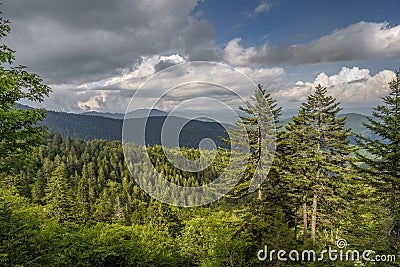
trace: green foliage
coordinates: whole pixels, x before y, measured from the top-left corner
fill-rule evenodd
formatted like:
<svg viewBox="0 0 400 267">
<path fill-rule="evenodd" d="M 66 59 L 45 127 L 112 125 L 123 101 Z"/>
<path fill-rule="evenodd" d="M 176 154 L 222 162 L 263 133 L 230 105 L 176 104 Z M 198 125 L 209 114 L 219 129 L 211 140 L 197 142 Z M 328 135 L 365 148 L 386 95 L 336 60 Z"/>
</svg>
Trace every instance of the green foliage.
<svg viewBox="0 0 400 267">
<path fill-rule="evenodd" d="M 41 254 L 37 249 L 40 241 L 41 221 L 44 218 L 42 210 L 38 207 L 29 204 L 28 200 L 17 195 L 11 190 L 1 189 L 0 194 L 0 266 L 15 266 L 28 264 L 32 266 L 39 266 L 37 262 L 40 261 Z"/>
<path fill-rule="evenodd" d="M 336 109 L 329 115 L 324 115 L 328 123 L 322 123 L 321 129 L 329 139 L 321 143 L 320 155 L 315 151 L 317 136 L 313 112 L 305 112 L 293 120 L 307 131 L 280 131 L 277 138 L 277 153 L 271 171 L 263 185 L 261 200 L 248 197 L 239 200 L 226 198 L 202 208 L 179 208 L 166 205 L 153 200 L 136 184 L 135 178 L 147 179 L 151 175 L 153 166 L 169 180 L 187 186 L 196 186 L 212 180 L 223 171 L 227 163 L 225 157 L 230 151 L 220 149 L 212 165 L 200 173 L 184 172 L 176 168 L 166 160 L 163 149 L 174 155 L 181 151 L 188 159 L 197 159 L 201 153 L 209 153 L 198 149 L 147 147 L 152 166 L 145 165 L 138 145 L 131 145 L 133 170 L 132 176 L 125 165 L 121 142 L 96 140 L 86 142 L 67 138 L 63 141 L 60 134 L 51 134 L 44 141 L 42 145 L 34 149 L 32 166 L 27 170 L 17 170 L 12 178 L 17 182 L 4 181 L 1 186 L 4 197 L 0 203 L 1 221 L 0 235 L 2 241 L 0 249 L 1 265 L 10 266 L 24 265 L 31 266 L 259 266 L 263 264 L 257 259 L 257 251 L 267 246 L 276 249 L 298 249 L 309 248 L 313 245 L 308 240 L 305 245 L 299 238 L 303 233 L 301 227 L 303 193 L 306 192 L 306 213 L 311 217 L 311 200 L 314 190 L 323 190 L 324 195 L 319 195 L 317 239 L 316 249 L 333 246 L 337 237 L 345 238 L 359 249 L 370 248 L 385 251 L 388 241 L 380 237 L 380 228 L 386 227 L 385 210 L 380 210 L 381 203 L 376 195 L 378 189 L 365 183 L 361 175 L 348 176 L 348 154 L 351 150 L 339 150 L 348 146 L 348 131 L 343 127 L 343 119 L 336 119 Z M 320 188 L 315 178 L 317 162 L 322 166 L 319 181 L 324 181 L 324 188 Z M 286 266 L 281 262 L 276 261 L 267 263 L 271 266 Z M 329 129 L 335 129 L 339 136 L 330 135 Z"/>
<path fill-rule="evenodd" d="M 37 75 L 26 71 L 24 66 L 13 66 L 14 56 L 14 51 L 5 45 L 1 45 L 0 48 L 0 178 L 6 174 L 12 173 L 14 169 L 27 163 L 27 157 L 34 146 L 38 144 L 43 134 L 43 128 L 37 124 L 46 117 L 43 110 L 29 109 L 31 110 L 22 110 L 15 108 L 15 102 L 22 100 L 27 100 L 31 101 L 42 102 L 45 96 L 49 96 L 50 88 L 42 83 L 42 79 Z M 10 31 L 9 21 L 0 16 L 0 42 Z"/>
<path fill-rule="evenodd" d="M 46 194 L 44 199 L 46 203 L 46 210 L 51 218 L 52 218 L 59 222 L 63 222 L 68 220 L 71 212 L 72 206 L 71 192 L 66 175 L 66 165 L 60 162 L 59 158 L 56 158 L 56 162 L 60 165 L 55 168 L 47 184 L 46 191 L 45 189 Z"/>
<path fill-rule="evenodd" d="M 0 203 L 10 203 L 1 207 L 2 217 L 0 233 L 3 240 L 11 240 L 11 243 L 3 242 L 1 253 L 3 265 L 9 265 L 52 266 L 260 266 L 256 255 L 257 251 L 265 246 L 278 249 L 299 249 L 303 247 L 296 238 L 295 215 L 286 209 L 294 209 L 298 199 L 294 190 L 291 194 L 285 193 L 287 180 L 276 180 L 274 190 L 279 190 L 274 196 L 271 192 L 264 194 L 263 205 L 257 199 L 253 201 L 243 200 L 238 207 L 233 200 L 226 199 L 204 208 L 187 209 L 172 207 L 150 200 L 149 196 L 138 187 L 124 165 L 121 142 L 92 141 L 88 142 L 68 139 L 61 141 L 56 134 L 46 139 L 45 144 L 35 150 L 35 167 L 29 171 L 18 174 L 27 184 L 28 191 L 22 191 L 29 199 L 18 196 L 19 186 L 11 192 L 4 189 L 8 200 Z M 369 231 L 382 225 L 383 216 L 374 207 L 375 203 L 372 198 L 370 202 L 361 203 L 353 201 L 351 219 L 341 224 L 342 232 L 349 241 L 366 248 L 378 233 Z M 145 175 L 149 173 L 146 166 L 140 164 L 141 159 L 137 158 L 133 175 Z M 357 190 L 359 199 L 366 196 L 371 192 L 360 183 Z M 165 173 L 170 173 L 170 167 L 167 163 L 156 166 Z M 195 157 L 197 152 L 185 149 L 184 154 Z M 373 248 L 384 248 L 384 242 L 374 244 Z M 363 240 L 367 245 L 361 243 L 360 234 L 371 237 Z M 269 265 L 285 266 L 278 262 L 273 262 Z M 363 212 L 357 212 L 357 207 L 363 207 Z M 284 208 L 279 207 L 284 203 L 290 203 Z M 22 256 L 16 259 L 14 251 Z M 33 193 L 40 190 L 43 186 L 43 193 Z M 4 183 L 3 188 L 10 188 L 8 184 Z M 197 179 L 188 175 L 186 179 Z M 154 147 L 154 154 L 160 148 Z"/>
<path fill-rule="evenodd" d="M 249 153 L 236 161 L 247 161 L 246 169 L 239 182 L 228 196 L 231 198 L 241 198 L 249 193 L 249 187 L 253 192 L 257 186 L 259 194 L 261 192 L 261 182 L 266 175 L 266 171 L 261 168 L 267 162 L 272 161 L 273 155 L 270 154 L 272 144 L 268 143 L 270 138 L 274 138 L 275 130 L 275 126 L 278 122 L 278 118 L 282 107 L 277 107 L 276 100 L 272 99 L 271 95 L 266 92 L 259 84 L 251 97 L 252 102 L 248 102 L 246 107 L 239 107 L 239 109 L 245 113 L 236 124 L 236 125 L 229 130 L 228 133 L 238 140 L 239 148 L 245 149 L 248 143 Z M 247 132 L 248 138 L 244 140 L 243 131 Z M 225 140 L 226 143 L 230 143 L 230 140 Z M 256 179 L 252 182 L 253 177 Z M 265 151 L 267 147 L 269 150 Z"/>
<path fill-rule="evenodd" d="M 345 207 L 345 200 L 347 179 L 351 173 L 351 169 L 348 163 L 350 154 L 354 148 L 349 145 L 350 129 L 345 128 L 345 118 L 339 118 L 338 114 L 341 109 L 333 97 L 327 95 L 327 89 L 319 85 L 314 93 L 308 97 L 307 102 L 302 104 L 298 115 L 292 118 L 293 122 L 286 126 L 287 131 L 283 136 L 283 145 L 287 153 L 285 157 L 288 162 L 286 166 L 285 176 L 287 188 L 296 199 L 303 210 L 303 232 L 304 240 L 306 244 L 307 231 L 309 198 L 312 198 L 311 225 L 311 236 L 315 244 L 317 227 L 317 213 L 320 226 L 320 233 L 324 230 L 333 231 L 340 228 L 340 223 L 346 214 L 337 212 L 339 207 Z M 321 236 L 320 240 L 326 239 Z"/>
<path fill-rule="evenodd" d="M 177 266 L 183 264 L 184 260 L 168 232 L 149 225 L 136 225 L 126 226 L 115 224 L 109 224 L 99 223 L 92 226 L 83 227 L 75 224 L 60 224 L 44 217 L 43 209 L 29 203 L 27 199 L 15 195 L 15 192 L 3 190 L 0 199 L 0 266 L 7 266 Z"/>
<path fill-rule="evenodd" d="M 387 210 L 388 219 L 381 235 L 386 238 L 389 245 L 387 249 L 392 252 L 399 253 L 400 249 L 400 178 L 400 167 L 399 163 L 400 159 L 400 72 L 396 70 L 396 78 L 389 83 L 390 91 L 389 95 L 382 98 L 384 105 L 378 105 L 373 112 L 373 116 L 365 126 L 367 128 L 380 137 L 380 139 L 372 139 L 358 135 L 358 145 L 371 154 L 367 155 L 362 153 L 357 153 L 357 158 L 363 165 L 356 165 L 365 175 L 365 180 L 375 191 L 380 202 L 382 210 Z"/>
<path fill-rule="evenodd" d="M 245 251 L 251 240 L 240 232 L 240 227 L 243 223 L 243 218 L 233 214 L 220 211 L 211 213 L 207 218 L 196 217 L 187 222 L 180 238 L 180 244 L 183 250 L 183 254 L 188 258 L 193 260 L 201 266 L 241 266 L 245 264 Z"/>
</svg>

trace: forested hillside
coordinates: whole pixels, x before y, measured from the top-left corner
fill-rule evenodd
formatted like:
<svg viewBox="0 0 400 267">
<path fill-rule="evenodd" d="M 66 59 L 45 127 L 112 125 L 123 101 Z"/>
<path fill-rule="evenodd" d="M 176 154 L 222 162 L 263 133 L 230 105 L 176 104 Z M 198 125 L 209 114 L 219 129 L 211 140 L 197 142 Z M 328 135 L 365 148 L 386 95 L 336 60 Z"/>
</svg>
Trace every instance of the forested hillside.
<svg viewBox="0 0 400 267">
<path fill-rule="evenodd" d="M 46 111 L 47 115 L 45 120 L 43 121 L 43 125 L 47 126 L 50 131 L 61 134 L 64 138 L 68 136 L 72 138 L 87 140 L 101 139 L 110 141 L 121 140 L 122 127 L 123 123 L 123 119 L 114 119 L 101 116 L 82 115 L 78 114 L 49 111 Z M 199 147 L 199 141 L 207 137 L 215 141 L 218 146 L 226 146 L 221 142 L 219 137 L 227 137 L 223 125 L 215 122 L 207 122 L 196 120 L 192 120 L 176 117 L 169 117 L 169 120 L 174 120 L 174 123 L 182 122 L 187 123 L 183 128 L 181 134 L 180 145 L 184 147 L 195 148 Z M 131 118 L 132 124 L 136 126 L 137 131 L 143 130 L 146 124 L 146 144 L 152 145 L 161 144 L 161 132 L 162 126 L 167 116 L 152 116 L 148 118 Z M 134 139 L 140 135 L 134 134 L 132 136 Z M 139 142 L 139 140 L 132 140 Z"/>
<path fill-rule="evenodd" d="M 42 124 L 47 126 L 50 131 L 61 134 L 63 138 L 69 137 L 73 138 L 82 139 L 87 141 L 97 139 L 112 141 L 121 140 L 121 136 L 123 121 L 122 114 L 104 113 L 98 113 L 90 112 L 82 114 L 67 113 L 63 112 L 46 111 L 47 115 Z M 199 140 L 208 137 L 215 141 L 218 146 L 226 146 L 221 142 L 219 137 L 227 138 L 224 127 L 229 127 L 230 125 L 224 125 L 214 122 L 197 120 L 193 120 L 185 126 L 181 134 L 181 145 L 185 147 L 194 148 L 198 148 Z M 365 115 L 354 113 L 339 114 L 339 117 L 346 117 L 346 127 L 351 129 L 355 133 L 369 138 L 376 139 L 377 137 L 374 133 L 362 125 L 369 120 Z M 160 112 L 153 112 L 149 118 L 147 125 L 148 134 L 147 143 L 151 145 L 161 144 L 160 131 L 162 125 L 165 120 L 167 113 Z M 138 125 L 138 130 L 146 122 L 146 118 L 141 116 L 145 113 L 139 111 L 128 116 Z M 282 118 L 278 125 L 287 125 L 291 120 L 291 118 Z M 26 106 L 17 104 L 16 107 L 23 109 L 30 109 Z M 175 117 L 175 121 L 190 121 L 183 118 Z M 355 139 L 351 137 L 351 143 L 355 144 Z"/>
</svg>

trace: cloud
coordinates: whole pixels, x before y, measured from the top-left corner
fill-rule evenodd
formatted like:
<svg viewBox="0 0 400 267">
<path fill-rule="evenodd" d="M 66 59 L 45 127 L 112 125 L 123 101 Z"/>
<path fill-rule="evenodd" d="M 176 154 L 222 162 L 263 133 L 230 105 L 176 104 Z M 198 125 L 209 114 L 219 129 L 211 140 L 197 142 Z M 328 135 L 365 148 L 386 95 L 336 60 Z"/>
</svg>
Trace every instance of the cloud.
<svg viewBox="0 0 400 267">
<path fill-rule="evenodd" d="M 278 91 L 272 94 L 282 102 L 302 102 L 306 101 L 308 95 L 314 92 L 315 87 L 319 84 L 323 86 L 327 87 L 328 93 L 344 104 L 353 104 L 374 105 L 379 102 L 380 98 L 389 93 L 389 88 L 388 84 L 395 76 L 394 71 L 383 70 L 374 75 L 370 75 L 369 69 L 361 69 L 357 67 L 350 68 L 344 67 L 336 74 L 329 76 L 323 72 L 317 75 L 313 82 L 298 81 L 295 85 L 289 88 Z"/>
<path fill-rule="evenodd" d="M 251 79 L 257 84 L 263 85 L 265 89 L 271 92 L 278 90 L 282 87 L 284 83 L 285 73 L 284 69 L 276 67 L 270 68 L 257 68 L 241 67 L 237 67 L 234 69 L 248 76 Z"/>
<path fill-rule="evenodd" d="M 315 87 L 319 84 L 327 87 L 328 93 L 341 102 L 343 106 L 352 107 L 353 105 L 374 106 L 379 102 L 381 97 L 389 92 L 388 84 L 395 76 L 394 71 L 383 70 L 372 76 L 369 70 L 356 67 L 349 68 L 343 67 L 337 74 L 329 75 L 323 72 L 319 73 L 313 81 L 298 81 L 293 85 L 287 84 L 285 71 L 281 68 L 259 68 L 237 67 L 236 70 L 246 75 L 256 83 L 260 83 L 283 107 L 290 107 L 306 101 L 308 95 L 314 92 Z M 76 89 L 66 86 L 57 86 L 54 91 L 46 101 L 38 106 L 54 110 L 60 110 L 70 112 L 79 112 L 91 110 L 124 113 L 135 91 L 155 72 L 155 67 L 164 61 L 171 62 L 185 62 L 184 58 L 176 54 L 167 57 L 156 55 L 144 58 L 134 66 L 134 71 L 99 82 L 84 84 Z M 159 104 L 158 108 L 168 111 L 183 101 L 193 99 L 200 99 L 191 108 L 195 110 L 208 109 L 213 113 L 213 108 L 207 99 L 200 100 L 204 97 L 209 97 L 234 105 L 243 105 L 233 95 L 221 87 L 204 84 L 189 84 L 175 89 L 163 97 Z M 205 75 L 211 76 L 215 83 L 225 85 L 236 90 L 245 98 L 253 93 L 254 88 L 246 88 L 242 83 L 243 81 L 232 76 L 232 70 L 221 73 L 215 73 L 206 69 L 198 74 L 198 81 Z M 151 107 L 155 100 L 159 99 L 160 95 L 159 90 L 169 82 L 160 77 L 148 90 L 140 94 L 140 102 L 142 106 L 132 107 L 133 109 Z M 178 76 L 183 74 L 177 72 Z"/>
<path fill-rule="evenodd" d="M 254 9 L 254 12 L 257 14 L 263 13 L 269 10 L 270 10 L 270 9 L 272 5 L 266 0 L 262 0 L 258 6 Z"/>
<path fill-rule="evenodd" d="M 224 60 L 229 63 L 238 66 L 255 65 L 254 63 L 250 63 L 250 61 L 255 59 L 257 56 L 257 50 L 255 47 L 243 48 L 240 45 L 241 38 L 236 38 L 229 41 L 224 50 Z"/>
<path fill-rule="evenodd" d="M 184 58 L 182 57 L 178 54 L 172 54 L 174 55 L 167 56 L 163 56 L 159 57 L 159 62 L 154 65 L 154 72 L 158 72 L 163 70 L 169 67 L 185 62 Z"/>
<path fill-rule="evenodd" d="M 306 64 L 344 61 L 361 60 L 379 56 L 386 56 L 395 55 L 400 53 L 400 25 L 391 26 L 387 23 L 360 22 L 336 31 L 304 45 L 294 45 L 289 47 L 275 46 L 271 46 L 266 43 L 257 47 L 242 47 L 240 44 L 241 38 L 236 38 L 229 41 L 224 49 L 223 53 L 224 60 L 230 64 L 238 66 L 261 66 L 284 65 L 299 65 Z"/>
<path fill-rule="evenodd" d="M 141 87 L 144 82 L 159 70 L 171 65 L 187 62 L 187 60 L 178 54 L 173 54 L 169 56 L 154 55 L 147 57 L 143 57 L 135 66 L 132 71 L 128 71 L 122 75 L 117 75 L 99 82 L 83 84 L 80 88 L 86 88 L 87 92 L 77 96 L 74 104 L 69 104 L 79 111 L 88 110 L 118 112 L 124 112 L 131 98 L 137 89 Z M 233 97 L 231 93 L 225 89 L 220 87 L 211 85 L 198 83 L 178 87 L 163 97 L 159 104 L 159 109 L 169 110 L 181 102 L 190 99 L 198 99 L 202 97 L 209 97 L 223 101 L 227 103 L 233 103 L 237 97 Z M 273 91 L 279 89 L 284 79 L 285 73 L 282 68 L 259 68 L 255 69 L 240 67 L 234 69 L 236 70 L 246 75 L 257 83 L 264 84 L 266 89 Z M 207 77 L 211 77 L 216 84 L 221 84 L 237 90 L 243 97 L 247 97 L 253 93 L 254 88 L 248 88 L 243 85 L 243 80 L 232 74 L 235 70 L 226 70 L 222 73 L 218 72 L 214 72 L 207 67 L 197 73 L 194 79 L 200 81 Z M 140 102 L 143 106 L 133 108 L 149 108 L 151 103 L 160 97 L 160 88 L 168 87 L 170 76 L 164 78 L 161 74 L 146 91 L 141 91 L 140 96 L 134 96 L 142 98 Z M 203 108 L 211 108 L 206 99 L 198 103 L 197 109 Z M 175 73 L 176 78 L 186 74 L 187 69 L 182 72 L 178 69 Z M 59 89 L 54 92 L 55 95 L 59 95 Z M 50 101 L 54 101 L 53 97 Z"/>
<path fill-rule="evenodd" d="M 2 6 L 6 15 L 11 21 L 12 30 L 6 41 L 8 45 L 16 51 L 17 62 L 28 66 L 30 70 L 38 73 L 49 83 L 59 84 L 64 83 L 72 83 L 79 84 L 84 82 L 100 80 L 120 73 L 124 70 L 131 67 L 140 57 L 158 54 L 171 53 L 171 51 L 181 50 L 199 58 L 203 50 L 207 48 L 214 38 L 212 26 L 206 21 L 189 17 L 190 13 L 197 4 L 197 0 L 172 0 L 168 1 L 158 0 L 140 0 L 136 1 L 126 0 L 103 0 L 89 1 L 73 0 L 69 1 L 53 0 L 14 0 L 5 2 Z M 199 45 L 193 46 L 194 42 Z"/>
<path fill-rule="evenodd" d="M 197 15 L 190 15 L 199 0 L 136 0 L 101 0 L 91 1 L 73 0 L 69 1 L 53 0 L 7 0 L 2 6 L 6 15 L 11 21 L 12 32 L 5 40 L 10 47 L 16 50 L 17 62 L 28 66 L 30 71 L 40 74 L 54 90 L 50 96 L 41 106 L 49 109 L 76 112 L 87 110 L 118 112 L 124 112 L 131 97 L 144 81 L 156 72 L 181 63 L 196 60 L 207 60 L 227 63 L 246 75 L 284 101 L 291 102 L 302 101 L 313 89 L 317 82 L 325 84 L 334 95 L 343 102 L 353 101 L 375 101 L 386 91 L 388 82 L 394 73 L 387 71 L 382 71 L 372 76 L 368 70 L 359 68 L 343 69 L 336 75 L 329 76 L 322 72 L 313 82 L 301 81 L 292 86 L 287 85 L 285 79 L 285 69 L 271 66 L 300 65 L 314 63 L 359 60 L 380 56 L 400 54 L 400 25 L 391 25 L 384 23 L 360 22 L 335 31 L 307 44 L 288 46 L 272 46 L 267 43 L 260 46 L 242 47 L 240 38 L 231 39 L 224 47 L 216 43 L 216 33 L 213 24 Z M 220 97 L 231 102 L 229 94 L 203 87 L 186 89 L 174 93 L 181 94 L 174 99 L 170 98 L 169 108 L 181 100 L 199 96 Z M 211 73 L 206 69 L 201 75 L 212 75 L 216 83 L 226 84 L 237 89 L 244 97 L 252 94 L 254 88 L 243 88 L 240 81 L 232 79 L 231 73 Z M 143 106 L 158 97 L 158 88 L 169 81 L 161 81 L 143 95 Z M 271 2 L 263 0 L 251 12 L 255 14 L 266 12 L 271 8 Z M 184 71 L 176 74 L 185 75 Z"/>
<path fill-rule="evenodd" d="M 188 58 L 192 61 L 198 60 L 207 61 L 220 61 L 222 58 L 219 51 L 218 47 L 215 42 L 216 37 L 215 34 L 215 28 L 206 20 L 195 17 L 189 17 L 187 27 L 183 30 L 180 41 L 181 39 L 180 47 L 183 47 Z"/>
</svg>

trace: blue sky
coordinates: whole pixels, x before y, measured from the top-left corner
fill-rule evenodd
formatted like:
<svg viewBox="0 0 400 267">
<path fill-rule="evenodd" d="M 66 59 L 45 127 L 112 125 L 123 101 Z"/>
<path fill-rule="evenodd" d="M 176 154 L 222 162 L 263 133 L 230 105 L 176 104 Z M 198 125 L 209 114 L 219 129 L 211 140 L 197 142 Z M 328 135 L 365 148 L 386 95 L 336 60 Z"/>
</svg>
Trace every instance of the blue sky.
<svg viewBox="0 0 400 267">
<path fill-rule="evenodd" d="M 196 15 L 211 22 L 215 28 L 217 43 L 222 46 L 234 38 L 240 37 L 243 46 L 257 46 L 267 42 L 271 45 L 286 46 L 306 44 L 337 30 L 362 21 L 379 23 L 386 22 L 390 25 L 400 25 L 400 18 L 396 7 L 399 3 L 395 0 L 391 1 L 357 0 L 347 1 L 343 0 L 333 1 L 307 0 L 302 1 L 280 0 L 269 1 L 249 0 L 236 1 L 220 0 L 218 1 L 202 1 L 192 10 L 192 15 Z M 355 62 L 337 62 L 324 65 L 325 73 L 335 74 L 343 66 L 351 67 L 355 65 L 370 69 L 371 73 L 375 74 L 383 68 L 394 69 L 399 67 L 400 57 L 391 57 L 383 58 L 379 57 Z M 293 68 L 293 72 L 302 72 L 302 76 L 310 78 L 320 71 L 321 66 L 307 65 L 298 67 L 304 71 L 289 66 L 288 69 Z M 259 13 L 254 10 L 263 4 L 267 5 L 265 9 Z M 296 79 L 297 74 L 291 79 Z"/>
<path fill-rule="evenodd" d="M 328 88 L 328 92 L 339 100 L 344 107 L 374 107 L 388 91 L 387 84 L 394 76 L 393 70 L 400 67 L 400 18 L 398 14 L 398 1 L 391 0 L 381 1 L 364 0 L 336 1 L 242 0 L 238 1 L 216 0 L 137 0 L 96 0 L 91 1 L 71 0 L 5 0 L 2 7 L 5 16 L 11 20 L 12 32 L 5 40 L 16 52 L 17 62 L 28 66 L 30 70 L 40 74 L 53 89 L 53 93 L 41 106 L 49 109 L 73 112 L 93 111 L 110 112 L 124 112 L 134 92 L 150 77 L 159 71 L 178 64 L 201 60 L 226 64 L 250 77 L 257 83 L 261 83 L 284 108 L 295 108 L 312 92 L 314 87 L 320 83 Z M 175 101 L 169 99 L 163 107 L 169 111 L 184 100 L 199 95 L 221 97 L 210 90 L 192 88 L 187 90 L 181 90 Z M 147 92 L 141 102 L 145 108 L 150 104 L 163 84 L 161 82 Z M 247 98 L 253 91 L 245 88 L 239 92 Z M 214 77 L 216 83 L 223 82 L 226 76 Z M 210 76 L 206 71 L 197 78 Z M 240 81 L 231 81 L 241 87 Z M 197 108 L 204 108 L 204 103 Z"/>
<path fill-rule="evenodd" d="M 341 0 L 331 1 L 309 0 L 300 1 L 286 0 L 274 0 L 270 1 L 248 0 L 231 1 L 227 0 L 209 1 L 200 1 L 191 14 L 195 15 L 200 11 L 201 17 L 211 22 L 216 29 L 217 43 L 224 43 L 236 37 L 241 37 L 246 45 L 254 45 L 263 43 L 266 40 L 272 44 L 277 45 L 290 45 L 303 43 L 307 43 L 333 31 L 361 21 L 378 22 L 387 22 L 390 24 L 399 24 L 398 5 L 398 1 L 387 1 L 355 0 L 347 1 Z M 267 3 L 268 8 L 264 11 L 258 13 L 254 10 L 264 2 Z"/>
</svg>

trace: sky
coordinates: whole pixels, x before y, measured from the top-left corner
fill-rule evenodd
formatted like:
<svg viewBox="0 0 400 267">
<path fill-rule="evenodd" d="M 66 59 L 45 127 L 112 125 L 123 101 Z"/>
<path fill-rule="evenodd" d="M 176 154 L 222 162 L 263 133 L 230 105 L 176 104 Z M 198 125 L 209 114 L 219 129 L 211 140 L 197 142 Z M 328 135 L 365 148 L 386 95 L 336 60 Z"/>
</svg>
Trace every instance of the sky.
<svg viewBox="0 0 400 267">
<path fill-rule="evenodd" d="M 376 106 L 388 91 L 388 82 L 395 77 L 393 70 L 400 67 L 400 20 L 397 0 L 377 1 L 368 0 L 336 1 L 307 0 L 301 1 L 279 0 L 240 0 L 236 1 L 220 0 L 68 0 L 4 0 L 1 8 L 3 15 L 11 21 L 11 33 L 3 41 L 16 51 L 16 64 L 23 64 L 31 71 L 40 75 L 53 90 L 49 98 L 41 104 L 33 103 L 28 104 L 53 110 L 78 113 L 88 111 L 125 113 L 134 93 L 154 74 L 174 65 L 196 61 L 210 61 L 225 64 L 251 78 L 256 84 L 260 83 L 285 109 L 297 108 L 319 84 L 328 87 L 328 93 L 336 98 L 344 108 L 367 108 Z M 180 102 L 202 96 L 198 103 L 191 106 L 192 110 L 208 109 L 218 111 L 218 106 L 207 105 L 204 99 L 208 97 L 228 101 L 232 98 L 231 94 L 222 94 L 220 89 L 211 90 L 205 86 L 182 86 L 174 92 L 158 108 L 170 111 Z M 211 69 L 202 69 L 196 76 L 199 81 L 210 76 L 217 85 L 228 81 L 237 87 L 241 96 L 246 97 L 252 94 L 254 88 L 248 88 L 235 76 L 223 72 L 211 75 Z M 160 95 L 164 80 L 160 79 L 146 87 L 146 92 L 137 95 L 141 104 L 130 109 L 149 107 Z"/>
</svg>

